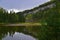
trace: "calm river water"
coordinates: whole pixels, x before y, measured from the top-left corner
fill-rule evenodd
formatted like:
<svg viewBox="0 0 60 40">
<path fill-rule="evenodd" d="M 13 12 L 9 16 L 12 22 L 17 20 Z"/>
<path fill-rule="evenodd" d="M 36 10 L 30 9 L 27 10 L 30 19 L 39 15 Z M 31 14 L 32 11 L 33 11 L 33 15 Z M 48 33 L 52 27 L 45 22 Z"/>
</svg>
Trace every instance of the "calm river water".
<svg viewBox="0 0 60 40">
<path fill-rule="evenodd" d="M 16 26 L 17 27 L 13 26 L 15 27 L 8 26 L 10 27 L 6 26 L 1 26 L 0 29 L 0 40 L 60 40 L 60 28 L 57 29 L 57 28 L 47 26 L 41 25 L 43 26 L 23 26 L 18 27 Z"/>
<path fill-rule="evenodd" d="M 0 40 L 36 40 L 36 38 L 31 35 L 27 32 L 26 32 L 25 28 L 26 29 L 25 27 L 2 27 L 4 26 L 0 27 Z"/>
</svg>

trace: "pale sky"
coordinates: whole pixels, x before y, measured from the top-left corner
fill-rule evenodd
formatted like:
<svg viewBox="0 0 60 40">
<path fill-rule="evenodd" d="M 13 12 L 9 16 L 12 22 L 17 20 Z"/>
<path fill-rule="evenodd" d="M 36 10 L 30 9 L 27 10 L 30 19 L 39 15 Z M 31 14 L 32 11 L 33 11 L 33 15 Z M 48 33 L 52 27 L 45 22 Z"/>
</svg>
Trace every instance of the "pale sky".
<svg viewBox="0 0 60 40">
<path fill-rule="evenodd" d="M 46 2 L 51 1 L 49 0 L 0 0 L 0 7 L 2 7 L 6 9 L 15 9 L 24 10 L 28 9 L 33 8 Z"/>
</svg>

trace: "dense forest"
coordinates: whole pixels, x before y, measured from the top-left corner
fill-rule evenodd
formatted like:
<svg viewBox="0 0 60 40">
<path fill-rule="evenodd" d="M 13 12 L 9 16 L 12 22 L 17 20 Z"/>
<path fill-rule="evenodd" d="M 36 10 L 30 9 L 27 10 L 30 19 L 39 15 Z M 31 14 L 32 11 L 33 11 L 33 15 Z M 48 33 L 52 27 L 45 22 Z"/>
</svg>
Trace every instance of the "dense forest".
<svg viewBox="0 0 60 40">
<path fill-rule="evenodd" d="M 25 19 L 23 13 L 16 13 L 11 11 L 9 14 L 8 11 L 4 10 L 6 9 L 0 8 L 0 23 L 17 23 L 21 22 L 19 23 L 25 22 Z"/>
</svg>

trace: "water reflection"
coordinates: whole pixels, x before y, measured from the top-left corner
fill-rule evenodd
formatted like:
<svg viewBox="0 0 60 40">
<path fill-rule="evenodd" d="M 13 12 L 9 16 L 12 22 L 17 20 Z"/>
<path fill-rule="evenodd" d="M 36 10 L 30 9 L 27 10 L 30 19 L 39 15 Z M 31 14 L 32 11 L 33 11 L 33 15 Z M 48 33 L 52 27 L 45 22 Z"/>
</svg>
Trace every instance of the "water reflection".
<svg viewBox="0 0 60 40">
<path fill-rule="evenodd" d="M 24 33 L 15 32 L 14 34 L 10 36 L 8 32 L 8 35 L 1 40 L 37 40 L 31 36 L 23 34 Z"/>
<path fill-rule="evenodd" d="M 4 27 L 2 27 L 4 26 L 0 27 L 0 40 L 36 40 L 34 37 L 30 36 L 25 27 L 6 27 L 8 26 Z M 27 34 L 29 35 L 26 35 Z"/>
</svg>

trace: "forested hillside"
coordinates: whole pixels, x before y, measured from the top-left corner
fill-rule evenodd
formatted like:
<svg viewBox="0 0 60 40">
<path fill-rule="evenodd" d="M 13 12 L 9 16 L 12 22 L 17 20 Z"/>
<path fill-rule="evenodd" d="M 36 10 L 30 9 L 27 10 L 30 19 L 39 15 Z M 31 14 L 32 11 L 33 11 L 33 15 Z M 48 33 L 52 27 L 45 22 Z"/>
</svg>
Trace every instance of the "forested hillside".
<svg viewBox="0 0 60 40">
<path fill-rule="evenodd" d="M 29 10 L 24 10 L 26 11 L 16 13 L 12 11 L 9 13 L 7 12 L 9 11 L 4 10 L 6 9 L 0 8 L 0 23 L 19 23 L 32 22 L 46 22 L 45 19 L 47 18 L 44 18 L 51 14 L 47 13 L 49 14 L 46 13 L 50 11 L 48 10 L 52 10 L 52 8 L 53 8 L 55 4 L 54 5 L 54 1 L 50 1 L 52 2 L 48 2 L 39 6 Z"/>
<path fill-rule="evenodd" d="M 57 15 L 57 9 L 58 11 L 59 7 L 55 5 L 59 3 L 56 3 L 56 1 L 51 1 L 46 3 L 45 3 L 41 5 L 39 5 L 39 6 L 29 10 L 24 10 L 26 11 L 16 13 L 12 11 L 9 13 L 7 12 L 9 11 L 4 10 L 6 9 L 0 8 L 0 23 L 24 23 L 28 22 L 35 23 L 39 23 L 46 24 L 44 23 L 49 24 L 47 23 L 51 24 L 51 22 L 55 24 L 54 22 L 56 22 L 58 20 L 60 23 L 59 18 L 59 14 L 60 16 L 59 12 Z M 56 20 L 56 18 L 57 18 L 57 19 Z"/>
</svg>

